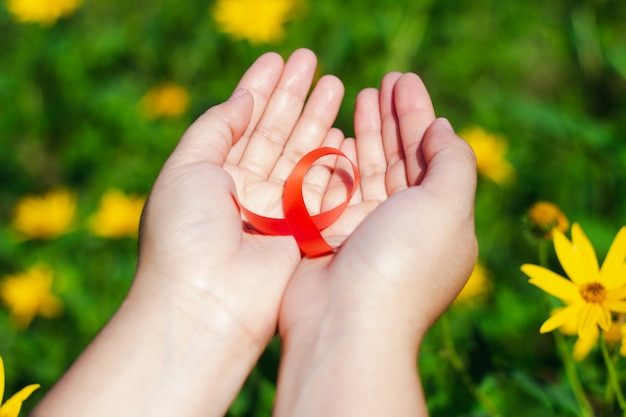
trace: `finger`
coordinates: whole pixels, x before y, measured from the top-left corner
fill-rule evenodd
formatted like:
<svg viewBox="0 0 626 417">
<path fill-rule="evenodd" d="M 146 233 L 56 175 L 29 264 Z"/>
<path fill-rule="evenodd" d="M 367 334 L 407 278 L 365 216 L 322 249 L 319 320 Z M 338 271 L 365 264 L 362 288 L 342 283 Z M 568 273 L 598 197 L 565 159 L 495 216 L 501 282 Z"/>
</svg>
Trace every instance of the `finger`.
<svg viewBox="0 0 626 417">
<path fill-rule="evenodd" d="M 424 190 L 447 206 L 453 208 L 473 207 L 473 203 L 476 187 L 476 159 L 472 148 L 462 139 L 455 134 L 450 124 L 446 119 L 441 118 L 435 120 L 426 130 L 422 145 L 425 163 L 427 167 L 422 181 L 418 187 Z M 469 214 L 473 216 L 473 210 Z"/>
<path fill-rule="evenodd" d="M 337 247 L 344 241 L 346 237 L 352 233 L 370 211 L 380 204 L 380 200 L 372 200 L 364 201 L 360 185 L 362 180 L 353 194 L 345 211 L 336 222 L 323 230 L 322 235 L 332 246 Z M 354 180 L 353 173 L 346 171 L 351 169 L 348 162 L 343 158 L 338 158 L 338 166 L 331 179 L 322 206 L 323 211 L 328 211 L 344 203 L 352 186 L 352 181 Z M 340 149 L 347 158 L 358 167 L 360 165 L 358 160 L 357 141 L 351 138 L 348 138 L 342 142 Z M 384 174 L 380 182 L 384 189 Z M 374 98 L 379 95 L 374 89 Z"/>
<path fill-rule="evenodd" d="M 234 91 L 242 88 L 247 90 L 252 94 L 254 101 L 254 106 L 250 122 L 245 133 L 241 138 L 234 146 L 228 156 L 227 162 L 234 165 L 238 164 L 251 134 L 262 115 L 283 71 L 284 65 L 282 57 L 275 53 L 271 52 L 263 55 L 258 58 L 243 75 Z"/>
<path fill-rule="evenodd" d="M 329 147 L 339 149 L 342 145 L 345 139 L 345 136 L 342 130 L 338 128 L 330 128 L 327 132 L 326 136 L 321 144 L 321 147 Z"/>
<path fill-rule="evenodd" d="M 283 151 L 284 146 L 300 115 L 309 89 L 311 85 L 317 62 L 316 56 L 309 50 L 301 49 L 294 52 L 286 63 L 280 78 L 270 98 L 268 103 L 249 140 L 238 165 L 264 179 L 268 178 L 269 174 Z"/>
<path fill-rule="evenodd" d="M 308 152 L 319 147 L 327 136 L 337 116 L 344 93 L 343 83 L 335 76 L 325 76 L 320 79 L 312 92 L 298 121 L 293 131 L 287 140 L 283 152 L 269 176 L 269 180 L 282 184 L 290 174 L 296 163 Z"/>
<path fill-rule="evenodd" d="M 380 110 L 382 126 L 382 138 L 387 167 L 385 181 L 387 194 L 390 195 L 399 189 L 406 188 L 406 174 L 403 149 L 401 145 L 401 141 L 393 96 L 395 82 L 403 75 L 398 72 L 392 72 L 385 75 L 381 81 L 380 96 Z"/>
<path fill-rule="evenodd" d="M 381 201 L 387 198 L 387 193 L 385 185 L 385 173 L 387 169 L 387 163 L 382 140 L 381 127 L 381 119 L 378 90 L 371 88 L 360 92 L 356 100 L 354 121 L 358 167 L 361 175 L 360 189 L 363 200 L 377 200 Z"/>
<path fill-rule="evenodd" d="M 244 133 L 249 124 L 253 109 L 253 97 L 246 89 L 238 89 L 229 100 L 211 108 L 198 118 L 185 132 L 172 156 L 172 160 L 183 163 L 208 162 L 222 167 L 233 145 Z"/>
<path fill-rule="evenodd" d="M 403 75 L 395 82 L 393 93 L 394 103 L 401 142 L 401 146 L 405 161 L 406 171 L 406 179 L 409 185 L 415 185 L 420 181 L 425 167 L 424 162 L 420 148 L 422 139 L 426 130 L 435 119 L 435 112 L 429 94 L 420 77 L 412 73 L 408 73 Z"/>
<path fill-rule="evenodd" d="M 327 211 L 332 209 L 346 202 L 352 189 L 353 184 L 356 180 L 352 164 L 355 160 L 355 148 L 353 139 L 344 139 L 336 148 L 341 150 L 346 157 L 334 156 L 328 156 L 323 159 L 327 159 L 328 175 L 328 180 L 325 187 L 320 194 L 320 212 Z M 360 194 L 358 187 L 354 194 Z"/>
<path fill-rule="evenodd" d="M 304 178 L 303 187 L 303 195 L 307 209 L 311 215 L 317 214 L 322 211 L 322 203 L 330 181 L 337 159 L 336 155 L 328 155 L 317 161 L 309 170 Z M 321 145 L 327 147 L 338 149 L 344 140 L 343 132 L 339 129 L 333 128 L 328 133 Z"/>
<path fill-rule="evenodd" d="M 322 232 L 323 236 L 333 246 L 338 246 L 363 218 L 363 209 L 367 206 L 362 204 L 362 195 L 359 185 L 353 192 L 354 181 L 356 181 L 355 175 L 352 164 L 358 167 L 357 148 L 356 141 L 352 138 L 347 138 L 341 143 L 340 150 L 346 157 L 336 157 L 331 177 L 324 194 L 321 208 L 321 212 L 327 212 L 340 206 L 345 204 L 348 199 L 348 206 L 341 216 L 331 225 Z"/>
<path fill-rule="evenodd" d="M 358 167 L 359 166 L 358 161 L 356 142 L 353 138 L 346 138 L 341 145 L 340 149 L 349 160 Z M 353 195 L 349 205 L 354 205 L 359 203 L 363 200 L 361 187 L 361 183 L 360 181 L 359 186 Z M 333 207 L 324 205 L 323 208 L 325 210 Z"/>
</svg>

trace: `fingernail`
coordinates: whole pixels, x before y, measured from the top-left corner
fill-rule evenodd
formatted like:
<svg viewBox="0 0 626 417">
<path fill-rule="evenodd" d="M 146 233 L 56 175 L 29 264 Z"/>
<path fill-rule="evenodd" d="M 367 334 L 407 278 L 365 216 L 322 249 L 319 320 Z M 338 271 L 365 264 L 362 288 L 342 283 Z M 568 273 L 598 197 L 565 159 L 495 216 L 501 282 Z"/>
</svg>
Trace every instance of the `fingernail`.
<svg viewBox="0 0 626 417">
<path fill-rule="evenodd" d="M 240 97 L 244 95 L 247 91 L 245 88 L 239 88 L 235 90 L 228 100 L 229 101 L 233 100 Z"/>
<path fill-rule="evenodd" d="M 454 128 L 453 127 L 447 118 L 445 118 L 441 117 L 437 119 L 437 122 L 441 124 L 441 126 L 452 132 L 454 132 Z"/>
</svg>

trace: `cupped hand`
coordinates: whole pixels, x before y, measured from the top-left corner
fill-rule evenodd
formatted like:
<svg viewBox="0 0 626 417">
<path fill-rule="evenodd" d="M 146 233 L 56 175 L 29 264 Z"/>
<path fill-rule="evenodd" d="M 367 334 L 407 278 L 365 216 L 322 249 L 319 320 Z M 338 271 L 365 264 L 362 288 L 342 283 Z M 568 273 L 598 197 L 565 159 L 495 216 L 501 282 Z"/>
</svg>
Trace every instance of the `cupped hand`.
<svg viewBox="0 0 626 417">
<path fill-rule="evenodd" d="M 303 259 L 288 286 L 280 313 L 279 330 L 286 343 L 316 343 L 315 338 L 326 331 L 339 332 L 381 331 L 380 337 L 388 337 L 388 330 L 404 338 L 401 342 L 417 348 L 426 330 L 451 302 L 465 283 L 477 256 L 477 246 L 474 232 L 473 205 L 476 183 L 475 157 L 469 146 L 455 134 L 446 119 L 436 119 L 430 98 L 421 80 L 414 74 L 389 73 L 382 81 L 380 90 L 366 89 L 358 96 L 355 111 L 355 140 L 346 140 L 341 149 L 356 162 L 361 174 L 360 189 L 341 219 L 323 232 L 329 240 L 344 244 L 334 254 L 314 259 Z M 342 194 L 342 178 L 332 177 L 322 207 L 336 205 Z"/>
<path fill-rule="evenodd" d="M 296 50 L 285 64 L 278 54 L 268 53 L 259 58 L 245 74 L 229 100 L 210 109 L 189 128 L 165 165 L 152 191 L 142 220 L 139 267 L 134 287 L 142 287 L 138 294 L 168 293 L 168 300 L 176 300 L 176 308 L 193 317 L 204 317 L 207 322 L 224 319 L 226 325 L 239 327 L 263 348 L 274 334 L 280 301 L 285 287 L 301 258 L 296 242 L 290 236 L 265 236 L 245 230 L 235 199 L 249 209 L 265 216 L 282 217 L 281 206 L 282 189 L 286 178 L 302 155 L 324 143 L 336 147 L 343 139 L 342 133 L 332 127 L 343 96 L 343 85 L 333 76 L 321 77 L 307 101 L 317 62 L 314 54 L 307 50 Z M 306 187 L 310 198 L 320 200 L 331 175 L 321 173 Z"/>
</svg>

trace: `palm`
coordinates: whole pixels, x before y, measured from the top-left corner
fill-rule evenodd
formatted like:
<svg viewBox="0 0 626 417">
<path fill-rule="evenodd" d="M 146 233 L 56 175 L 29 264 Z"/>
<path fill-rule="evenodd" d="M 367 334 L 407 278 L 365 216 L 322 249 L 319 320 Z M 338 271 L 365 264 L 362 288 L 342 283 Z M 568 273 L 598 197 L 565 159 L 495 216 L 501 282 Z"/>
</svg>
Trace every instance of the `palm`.
<svg viewBox="0 0 626 417">
<path fill-rule="evenodd" d="M 300 157 L 319 146 L 338 146 L 344 138 L 340 131 L 331 128 L 336 118 L 343 95 L 343 84 L 334 77 L 321 77 L 307 101 L 309 89 L 313 79 L 316 63 L 315 56 L 309 51 L 295 51 L 284 67 L 267 56 L 257 61 L 243 77 L 239 85 L 252 93 L 254 97 L 254 106 L 248 128 L 234 146 L 230 149 L 223 165 L 234 181 L 240 203 L 253 212 L 268 217 L 282 218 L 282 194 L 285 181 Z M 313 182 L 305 184 L 305 192 L 312 201 L 320 201 L 330 175 L 316 175 Z"/>
</svg>

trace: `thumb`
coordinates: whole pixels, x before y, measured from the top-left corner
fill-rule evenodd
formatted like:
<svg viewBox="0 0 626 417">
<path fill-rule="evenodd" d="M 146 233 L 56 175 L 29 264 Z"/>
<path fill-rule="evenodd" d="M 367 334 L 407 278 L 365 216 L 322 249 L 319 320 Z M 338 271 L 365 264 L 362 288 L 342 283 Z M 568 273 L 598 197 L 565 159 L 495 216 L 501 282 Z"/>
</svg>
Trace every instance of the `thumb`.
<svg viewBox="0 0 626 417">
<path fill-rule="evenodd" d="M 187 130 L 181 139 L 174 153 L 186 163 L 203 162 L 208 162 L 219 166 L 223 165 L 231 148 L 245 132 L 250 122 L 254 103 L 252 94 L 244 88 L 238 88 L 227 101 L 212 107 L 199 117 Z"/>
<path fill-rule="evenodd" d="M 476 157 L 471 147 L 463 139 L 456 135 L 448 120 L 444 118 L 439 118 L 432 122 L 426 131 L 422 145 L 422 150 L 427 169 L 420 186 L 446 204 L 458 207 L 465 207 L 472 206 L 476 189 Z"/>
</svg>

